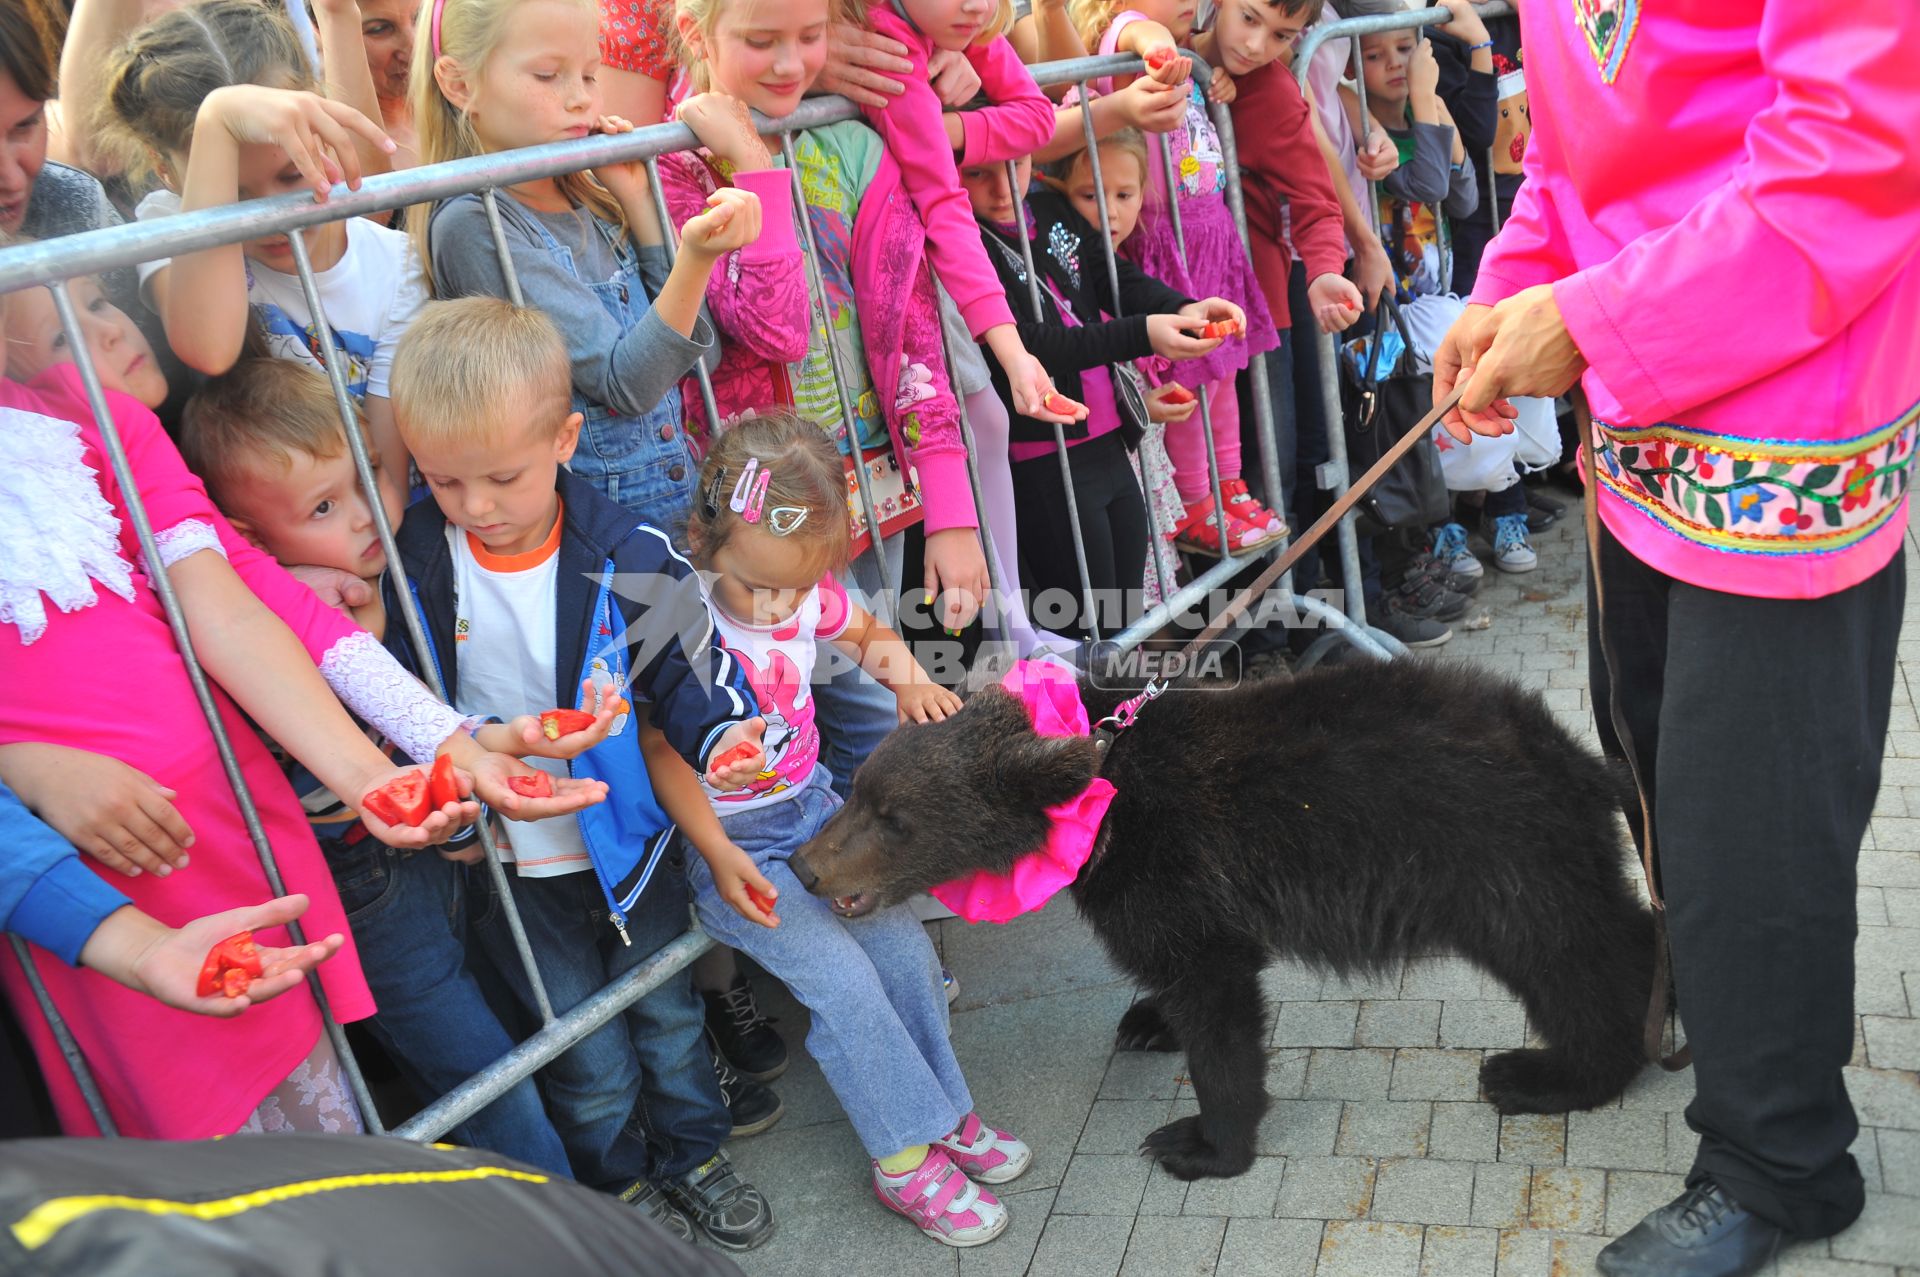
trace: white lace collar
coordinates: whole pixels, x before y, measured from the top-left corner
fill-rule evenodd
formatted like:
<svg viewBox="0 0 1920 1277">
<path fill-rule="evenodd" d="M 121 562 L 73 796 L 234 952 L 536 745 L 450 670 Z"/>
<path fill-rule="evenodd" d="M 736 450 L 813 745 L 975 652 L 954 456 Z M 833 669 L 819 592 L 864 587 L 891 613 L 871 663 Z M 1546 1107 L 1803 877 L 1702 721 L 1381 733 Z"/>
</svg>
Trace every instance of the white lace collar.
<svg viewBox="0 0 1920 1277">
<path fill-rule="evenodd" d="M 85 463 L 79 425 L 27 411 L 0 407 L 0 622 L 18 626 L 24 643 L 32 643 L 45 632 L 49 618 L 42 594 L 63 612 L 74 612 L 96 603 L 95 581 L 129 602 L 134 598 L 131 568 L 119 549 L 120 522 L 96 482 L 97 473 Z"/>
</svg>

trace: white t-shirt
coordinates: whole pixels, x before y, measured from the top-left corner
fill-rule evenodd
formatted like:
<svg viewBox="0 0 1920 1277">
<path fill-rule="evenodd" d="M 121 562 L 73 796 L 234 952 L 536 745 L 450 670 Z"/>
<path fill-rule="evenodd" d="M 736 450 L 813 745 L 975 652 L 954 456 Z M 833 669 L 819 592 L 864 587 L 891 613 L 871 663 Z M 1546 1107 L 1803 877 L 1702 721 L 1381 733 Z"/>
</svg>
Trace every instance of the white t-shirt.
<svg viewBox="0 0 1920 1277">
<path fill-rule="evenodd" d="M 458 677 L 456 708 L 465 714 L 506 719 L 551 708 L 556 686 L 555 604 L 561 519 L 544 545 L 520 555 L 496 556 L 451 523 L 445 529 L 452 555 L 457 602 L 454 638 Z M 592 868 L 576 817 L 560 816 L 538 821 L 511 823 L 500 848 L 503 860 L 515 861 L 521 877 L 559 876 Z M 527 764 L 563 779 L 569 775 L 565 762 L 528 757 Z"/>
<path fill-rule="evenodd" d="M 830 574 L 822 577 L 789 620 L 778 627 L 761 628 L 745 624 L 714 605 L 717 637 L 746 673 L 757 703 L 757 713 L 766 719 L 765 761 L 761 774 L 744 789 L 724 793 L 702 783 L 717 812 L 722 816 L 783 801 L 805 787 L 820 754 L 812 686 L 818 642 L 830 640 L 845 632 L 851 618 L 849 598 L 843 586 Z"/>
<path fill-rule="evenodd" d="M 347 248 L 338 264 L 314 274 L 323 309 L 333 330 L 334 345 L 348 356 L 347 380 L 349 392 L 359 401 L 369 395 L 387 397 L 393 350 L 410 322 L 428 299 L 420 264 L 407 235 L 358 217 L 346 219 Z M 271 270 L 249 259 L 246 265 L 249 301 L 260 321 L 274 356 L 299 359 L 324 372 L 318 353 L 318 339 L 298 276 Z M 179 213 L 180 196 L 161 189 L 146 196 L 134 211 L 140 221 Z M 166 258 L 137 266 L 144 295 L 154 273 L 170 263 Z"/>
</svg>

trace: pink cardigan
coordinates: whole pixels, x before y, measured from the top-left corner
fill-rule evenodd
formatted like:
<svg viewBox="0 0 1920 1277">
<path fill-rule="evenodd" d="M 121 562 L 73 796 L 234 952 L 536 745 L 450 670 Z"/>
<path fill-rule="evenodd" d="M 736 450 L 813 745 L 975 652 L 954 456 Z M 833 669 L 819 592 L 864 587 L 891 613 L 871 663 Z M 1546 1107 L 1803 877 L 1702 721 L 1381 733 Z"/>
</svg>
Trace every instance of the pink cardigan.
<svg viewBox="0 0 1920 1277">
<path fill-rule="evenodd" d="M 1522 0 L 1533 133 L 1512 215 L 1481 265 L 1474 301 L 1490 304 L 1530 286 L 1548 284 L 1589 367 L 1584 384 L 1600 424 L 1602 512 L 1612 532 L 1640 559 L 1679 579 L 1736 594 L 1815 598 L 1860 582 L 1899 552 L 1920 403 L 1920 188 L 1920 7 L 1911 0 L 1856 0 L 1844 5 L 1771 0 L 1678 4 L 1639 0 Z"/>
<path fill-rule="evenodd" d="M 957 177 L 959 167 L 1021 159 L 1051 140 L 1055 127 L 1054 110 L 1004 37 L 968 47 L 966 57 L 982 81 L 983 91 L 993 105 L 961 114 L 965 142 L 957 163 L 946 140 L 942 105 L 930 85 L 926 62 L 937 46 L 883 1 L 867 10 L 875 30 L 906 45 L 913 67 L 904 78 L 906 89 L 882 109 L 862 108 L 869 121 L 882 136 L 927 231 L 929 257 L 940 283 L 944 285 L 972 335 L 978 338 L 991 327 L 1014 322 L 1007 300 L 986 254 L 969 203 Z"/>
</svg>

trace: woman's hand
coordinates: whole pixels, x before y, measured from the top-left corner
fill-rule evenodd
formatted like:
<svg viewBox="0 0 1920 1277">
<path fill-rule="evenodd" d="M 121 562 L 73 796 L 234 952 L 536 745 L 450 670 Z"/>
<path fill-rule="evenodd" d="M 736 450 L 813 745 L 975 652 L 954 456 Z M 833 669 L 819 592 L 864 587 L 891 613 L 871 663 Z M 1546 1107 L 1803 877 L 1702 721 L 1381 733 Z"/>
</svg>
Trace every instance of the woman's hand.
<svg viewBox="0 0 1920 1277">
<path fill-rule="evenodd" d="M 979 94 L 983 82 L 963 52 L 938 49 L 928 58 L 928 72 L 931 85 L 943 106 L 952 109 L 964 108 Z"/>
<path fill-rule="evenodd" d="M 645 163 L 643 159 L 603 164 L 590 169 L 593 175 L 623 207 L 631 208 L 650 198 Z M 592 132 L 602 135 L 621 135 L 633 131 L 635 126 L 624 117 L 608 115 L 600 117 Z"/>
<path fill-rule="evenodd" d="M 216 124 L 237 144 L 279 145 L 315 193 L 316 202 L 325 203 L 333 183 L 343 181 L 351 189 L 359 189 L 362 171 L 353 136 L 358 134 L 389 155 L 396 149 L 394 143 L 376 123 L 354 108 L 307 91 L 267 88 L 256 84 L 217 88 L 201 102 L 196 125 Z"/>
<path fill-rule="evenodd" d="M 744 850 L 730 842 L 711 851 L 700 850 L 713 877 L 717 894 L 742 917 L 763 927 L 776 928 L 780 922 L 773 912 L 761 909 L 748 894 L 750 890 L 768 901 L 777 901 L 778 892 Z"/>
<path fill-rule="evenodd" d="M 690 127 L 701 144 L 714 155 L 731 163 L 736 172 L 764 171 L 773 167 L 769 150 L 753 125 L 747 106 L 738 99 L 724 93 L 708 92 L 685 99 L 675 110 L 675 118 Z"/>
<path fill-rule="evenodd" d="M 1184 311 L 1172 314 L 1156 314 L 1147 316 L 1147 330 L 1150 343 L 1155 353 L 1170 360 L 1185 360 L 1201 357 L 1212 352 L 1221 344 L 1223 338 L 1203 338 L 1196 336 L 1192 330 L 1199 324 L 1207 321 L 1189 316 Z"/>
<path fill-rule="evenodd" d="M 1363 178 L 1370 182 L 1382 181 L 1400 166 L 1398 149 L 1383 129 L 1368 128 L 1365 143 L 1356 147 L 1356 164 Z"/>
<path fill-rule="evenodd" d="M 918 723 L 941 721 L 960 710 L 962 703 L 957 695 L 942 685 L 929 681 L 916 681 L 895 686 L 901 722 L 912 721 Z M 925 680 L 925 675 L 921 672 L 920 679 Z"/>
<path fill-rule="evenodd" d="M 914 70 L 906 46 L 895 40 L 848 22 L 834 22 L 829 26 L 827 61 L 816 83 L 824 92 L 842 95 L 863 106 L 882 110 L 906 89 L 904 78 Z"/>
<path fill-rule="evenodd" d="M 1198 393 L 1172 382 L 1150 389 L 1145 396 L 1150 420 L 1166 424 L 1175 424 L 1184 422 L 1191 418 L 1198 408 Z M 1185 396 L 1180 402 L 1170 402 L 1167 396 L 1176 392 Z"/>
<path fill-rule="evenodd" d="M 1231 104 L 1237 96 L 1237 84 L 1233 77 L 1221 67 L 1215 67 L 1212 71 L 1207 92 L 1209 101 L 1222 105 Z"/>
<path fill-rule="evenodd" d="M 1150 77 L 1140 76 L 1118 90 L 1115 96 L 1119 102 L 1122 117 L 1126 123 L 1145 132 L 1165 134 L 1184 126 L 1188 98 L 1184 86 L 1164 84 Z"/>
<path fill-rule="evenodd" d="M 1322 331 L 1330 333 L 1343 331 L 1359 319 L 1363 302 L 1361 294 L 1354 284 L 1342 275 L 1329 272 L 1314 279 L 1309 286 L 1308 296 L 1311 309 Z"/>
<path fill-rule="evenodd" d="M 83 853 L 121 874 L 132 878 L 146 872 L 162 877 L 187 866 L 195 835 L 173 805 L 176 792 L 124 762 L 104 755 L 50 744 L 25 742 L 0 747 L 0 777 L 38 817 Z"/>
<path fill-rule="evenodd" d="M 223 1018 L 239 1015 L 252 1005 L 289 991 L 303 983 L 308 972 L 340 950 L 345 940 L 338 932 L 306 945 L 286 947 L 257 945 L 263 973 L 250 981 L 245 994 L 231 998 L 218 994 L 203 997 L 196 992 L 199 976 L 209 951 L 218 943 L 242 931 L 262 931 L 286 925 L 303 915 L 309 904 L 308 897 L 297 893 L 258 905 L 246 906 L 202 917 L 176 930 L 126 905 L 102 922 L 80 953 L 81 964 L 172 1007 L 197 1014 Z"/>
<path fill-rule="evenodd" d="M 710 194 L 706 201 L 707 211 L 688 220 L 681 228 L 681 251 L 711 262 L 758 239 L 762 225 L 762 210 L 757 194 L 737 187 L 723 187 Z"/>
<path fill-rule="evenodd" d="M 1442 420 L 1450 435 L 1464 444 L 1475 434 L 1494 436 L 1511 433 L 1517 410 L 1507 400 L 1517 396 L 1552 397 L 1564 393 L 1577 383 L 1588 365 L 1566 328 L 1550 285 L 1539 285 L 1514 294 L 1493 307 L 1471 304 L 1449 330 L 1434 355 L 1434 403 L 1440 403 L 1462 382 L 1466 388 L 1459 405 Z"/>
<path fill-rule="evenodd" d="M 976 529 L 953 527 L 927 534 L 925 538 L 925 605 L 930 606 L 939 601 L 938 619 L 943 628 L 955 636 L 971 623 L 991 589 L 990 577 Z"/>
</svg>

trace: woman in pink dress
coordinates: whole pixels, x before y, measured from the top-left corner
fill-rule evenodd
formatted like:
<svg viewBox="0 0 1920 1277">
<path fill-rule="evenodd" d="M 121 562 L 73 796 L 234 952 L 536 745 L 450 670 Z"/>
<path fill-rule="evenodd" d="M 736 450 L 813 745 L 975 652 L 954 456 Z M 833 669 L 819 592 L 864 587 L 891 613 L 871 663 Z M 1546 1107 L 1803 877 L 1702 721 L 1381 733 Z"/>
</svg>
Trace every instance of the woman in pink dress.
<svg viewBox="0 0 1920 1277">
<path fill-rule="evenodd" d="M 31 388 L 0 380 L 0 540 L 0 687 L 0 743 L 45 742 L 111 755 L 176 792 L 175 806 L 194 834 L 190 863 L 171 873 L 114 879 L 136 906 L 170 925 L 272 896 L 158 600 L 141 566 L 139 544 L 74 367 L 53 367 Z M 255 722 L 343 794 L 364 795 L 398 773 L 330 694 L 317 663 L 360 712 L 416 758 L 463 733 L 460 717 L 414 684 L 393 679 L 379 645 L 241 540 L 214 508 L 148 410 L 111 390 L 106 396 L 217 703 L 288 890 L 311 897 L 305 928 L 314 937 L 347 931 L 338 896 L 298 803 L 255 729 Z M 43 960 L 35 965 L 94 1072 L 114 1122 L 127 1136 L 200 1138 L 249 1129 L 358 1129 L 359 1121 L 325 1037 L 316 1000 L 303 988 L 228 1020 L 176 1011 L 90 971 Z M 15 960 L 7 954 L 0 976 L 34 1043 L 65 1127 L 74 1134 L 96 1130 Z M 333 1012 L 344 1023 L 374 1011 L 351 940 L 319 973 Z M 442 807 L 421 828 L 397 829 L 363 816 L 380 840 L 404 848 L 437 842 L 478 815 L 471 801 Z M 262 944 L 288 943 L 278 927 L 259 936 Z"/>
</svg>

